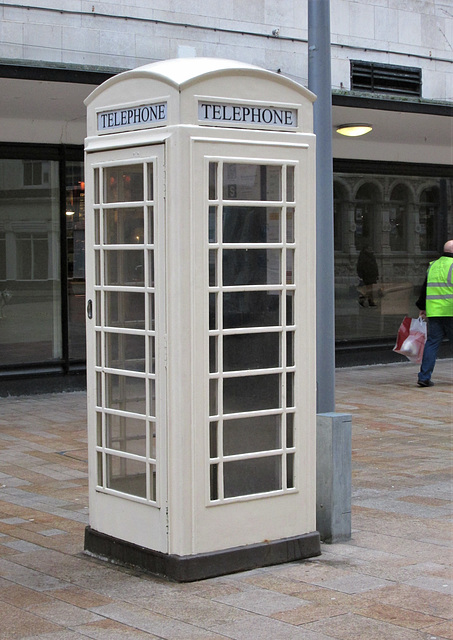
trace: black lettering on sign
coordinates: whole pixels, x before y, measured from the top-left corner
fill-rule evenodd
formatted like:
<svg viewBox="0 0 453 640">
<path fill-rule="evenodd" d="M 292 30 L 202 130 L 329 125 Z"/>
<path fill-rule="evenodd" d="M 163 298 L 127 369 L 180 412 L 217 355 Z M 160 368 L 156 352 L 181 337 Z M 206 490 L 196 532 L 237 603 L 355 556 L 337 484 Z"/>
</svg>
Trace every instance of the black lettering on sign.
<svg viewBox="0 0 453 640">
<path fill-rule="evenodd" d="M 136 128 L 145 125 L 158 124 L 167 121 L 167 102 L 163 103 L 148 105 L 144 105 L 137 107 L 130 107 L 122 109 L 101 112 L 97 114 L 97 123 L 98 131 L 106 131 L 128 127 L 132 127 Z"/>
<path fill-rule="evenodd" d="M 267 106 L 228 104 L 199 102 L 198 117 L 201 122 L 227 123 L 232 122 L 242 124 L 263 124 L 280 128 L 293 128 L 297 127 L 297 109 L 289 109 Z"/>
</svg>

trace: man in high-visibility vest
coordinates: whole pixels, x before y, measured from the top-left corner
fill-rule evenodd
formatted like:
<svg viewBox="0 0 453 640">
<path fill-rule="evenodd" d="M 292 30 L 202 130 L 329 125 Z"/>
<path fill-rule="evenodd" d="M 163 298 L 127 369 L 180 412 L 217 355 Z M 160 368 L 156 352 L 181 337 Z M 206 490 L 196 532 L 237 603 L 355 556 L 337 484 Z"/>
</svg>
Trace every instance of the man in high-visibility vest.
<svg viewBox="0 0 453 640">
<path fill-rule="evenodd" d="M 445 336 L 453 343 L 453 239 L 445 243 L 443 255 L 429 265 L 427 276 L 416 304 L 420 311 L 420 317 L 427 320 L 428 324 L 427 340 L 424 348 L 423 357 L 418 377 L 418 386 L 423 387 L 432 386 L 431 376 L 434 368 L 439 347 Z"/>
</svg>

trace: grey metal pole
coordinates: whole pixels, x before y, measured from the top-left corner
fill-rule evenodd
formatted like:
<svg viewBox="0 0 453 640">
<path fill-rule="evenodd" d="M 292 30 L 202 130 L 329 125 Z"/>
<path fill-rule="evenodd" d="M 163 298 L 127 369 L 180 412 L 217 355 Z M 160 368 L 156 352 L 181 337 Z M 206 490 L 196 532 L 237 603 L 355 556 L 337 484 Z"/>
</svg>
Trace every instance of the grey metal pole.
<svg viewBox="0 0 453 640">
<path fill-rule="evenodd" d="M 317 336 L 316 340 L 317 352 L 317 413 L 323 413 L 335 411 L 335 336 L 334 313 L 334 253 L 333 230 L 333 179 L 332 146 L 331 73 L 330 29 L 330 0 L 308 0 L 308 88 L 318 96 L 314 106 L 314 132 L 316 136 L 316 235 L 316 270 Z"/>
</svg>

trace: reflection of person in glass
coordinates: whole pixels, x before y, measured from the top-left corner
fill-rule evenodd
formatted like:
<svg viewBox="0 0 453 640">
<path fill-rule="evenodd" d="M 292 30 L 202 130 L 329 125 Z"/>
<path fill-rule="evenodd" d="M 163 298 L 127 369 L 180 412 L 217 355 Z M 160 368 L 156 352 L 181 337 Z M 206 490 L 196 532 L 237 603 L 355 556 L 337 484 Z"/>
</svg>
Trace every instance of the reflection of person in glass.
<svg viewBox="0 0 453 640">
<path fill-rule="evenodd" d="M 423 357 L 417 383 L 420 387 L 427 387 L 432 386 L 431 376 L 434 368 L 439 347 L 445 337 L 453 343 L 453 240 L 445 242 L 443 255 L 430 264 L 427 272 L 427 276 L 422 286 L 421 292 L 416 304 L 420 311 L 419 316 L 428 322 L 427 340 L 424 348 Z"/>
<path fill-rule="evenodd" d="M 357 273 L 361 281 L 361 284 L 359 290 L 359 304 L 365 307 L 367 301 L 370 308 L 377 306 L 374 299 L 374 286 L 377 282 L 379 274 L 377 262 L 373 251 L 370 245 L 366 244 L 361 251 L 358 258 L 357 267 Z"/>
</svg>

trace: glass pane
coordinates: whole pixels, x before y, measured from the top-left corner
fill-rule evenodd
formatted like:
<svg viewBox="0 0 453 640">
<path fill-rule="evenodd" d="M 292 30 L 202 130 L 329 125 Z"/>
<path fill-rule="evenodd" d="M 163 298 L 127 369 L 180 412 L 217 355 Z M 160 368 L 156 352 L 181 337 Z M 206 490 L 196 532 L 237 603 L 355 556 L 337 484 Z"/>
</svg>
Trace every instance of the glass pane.
<svg viewBox="0 0 453 640">
<path fill-rule="evenodd" d="M 96 412 L 96 445 L 99 446 L 103 446 L 102 431 L 102 418 L 103 414 L 100 412 Z"/>
<path fill-rule="evenodd" d="M 294 166 L 288 166 L 287 169 L 287 191 L 286 198 L 288 202 L 294 202 L 295 198 L 294 193 Z"/>
<path fill-rule="evenodd" d="M 94 234 L 95 238 L 94 241 L 95 245 L 99 245 L 100 243 L 100 236 L 101 238 L 100 231 L 100 211 L 98 210 L 94 210 L 94 223 L 95 229 Z"/>
<path fill-rule="evenodd" d="M 213 379 L 209 381 L 209 406 L 210 404 L 209 413 L 210 416 L 214 416 L 218 415 L 218 379 Z"/>
<path fill-rule="evenodd" d="M 136 371 L 145 371 L 145 337 L 134 335 L 110 333 L 105 333 L 106 367 Z"/>
<path fill-rule="evenodd" d="M 294 366 L 295 363 L 294 358 L 294 332 L 287 332 L 286 337 L 287 342 L 286 365 L 289 366 Z"/>
<path fill-rule="evenodd" d="M 0 250 L 3 254 L 0 260 L 0 313 L 1 317 L 0 346 L 0 357 L 2 366 L 28 363 L 56 361 L 62 358 L 60 259 L 60 190 L 58 162 L 41 160 L 0 159 L 0 219 L 1 239 Z M 74 335 L 83 351 L 84 332 L 80 327 L 85 318 L 84 290 L 83 281 L 70 292 L 70 310 L 71 320 L 76 326 Z M 81 246 L 77 246 L 80 257 Z"/>
<path fill-rule="evenodd" d="M 149 424 L 150 434 L 150 449 L 149 456 L 150 458 L 155 460 L 156 458 L 156 425 L 155 421 L 150 420 Z"/>
<path fill-rule="evenodd" d="M 146 415 L 145 390 L 145 380 L 141 378 L 130 377 L 113 374 L 105 374 L 106 396 L 106 408 L 115 409 L 137 413 Z"/>
<path fill-rule="evenodd" d="M 155 341 L 155 337 L 151 336 L 149 339 L 149 373 L 153 374 L 155 373 L 156 363 Z"/>
<path fill-rule="evenodd" d="M 286 434 L 286 445 L 289 449 L 290 448 L 294 447 L 294 414 L 290 413 L 287 413 L 286 418 L 287 425 Z"/>
<path fill-rule="evenodd" d="M 85 197 L 84 166 L 82 161 L 67 161 L 65 165 L 66 169 L 66 227 L 68 262 L 68 321 L 69 355 L 70 359 L 85 359 L 86 355 L 85 326 L 85 309 L 86 305 L 85 294 Z M 100 219 L 97 215 L 97 225 Z"/>
<path fill-rule="evenodd" d="M 154 163 L 150 163 L 146 166 L 148 166 L 148 200 L 153 200 L 154 198 Z"/>
<path fill-rule="evenodd" d="M 209 339 L 209 372 L 214 373 L 218 371 L 218 338 L 211 336 Z"/>
<path fill-rule="evenodd" d="M 108 454 L 106 455 L 107 475 L 107 487 L 120 492 L 139 497 L 146 498 L 146 463 L 128 459 Z"/>
<path fill-rule="evenodd" d="M 210 500 L 218 500 L 218 464 L 214 464 L 210 466 Z"/>
<path fill-rule="evenodd" d="M 157 491 L 157 485 L 156 481 L 157 473 L 157 469 L 156 465 L 151 464 L 150 466 L 149 464 L 150 484 L 150 500 L 154 502 L 156 502 L 157 498 L 156 499 Z"/>
<path fill-rule="evenodd" d="M 155 297 L 154 293 L 150 293 L 148 294 L 149 304 L 149 330 L 154 331 L 155 329 Z"/>
<path fill-rule="evenodd" d="M 213 421 L 210 425 L 210 457 L 215 459 L 218 455 L 218 446 L 217 442 L 218 432 L 218 423 Z"/>
<path fill-rule="evenodd" d="M 279 408 L 280 406 L 280 374 L 272 374 L 268 375 L 252 376 L 233 378 L 226 378 L 223 382 L 223 392 L 224 414 Z"/>
<path fill-rule="evenodd" d="M 213 243 L 217 242 L 217 208 L 212 206 L 209 209 L 208 232 L 209 242 Z"/>
<path fill-rule="evenodd" d="M 105 294 L 105 326 L 141 329 L 145 328 L 145 293 L 107 291 Z"/>
<path fill-rule="evenodd" d="M 209 200 L 217 200 L 217 173 L 218 163 L 209 162 L 209 185 L 208 189 L 209 193 Z"/>
<path fill-rule="evenodd" d="M 101 298 L 102 294 L 101 291 L 96 291 L 95 294 L 95 318 L 96 326 L 101 326 L 102 320 L 102 311 Z"/>
<path fill-rule="evenodd" d="M 294 478 L 294 455 L 292 452 L 291 454 L 287 454 L 287 488 L 293 488 L 295 487 Z"/>
<path fill-rule="evenodd" d="M 100 201 L 100 192 L 99 173 L 99 169 L 97 168 L 95 169 L 94 170 L 94 203 L 99 205 Z"/>
<path fill-rule="evenodd" d="M 155 379 L 151 379 L 150 381 L 149 379 L 149 416 L 156 418 L 156 381 Z"/>
<path fill-rule="evenodd" d="M 103 455 L 100 451 L 97 454 L 97 483 L 99 486 L 103 486 Z"/>
<path fill-rule="evenodd" d="M 148 237 L 149 235 L 148 243 L 150 244 L 154 244 L 154 238 L 155 234 L 154 229 L 154 209 L 153 207 L 149 207 L 148 212 Z"/>
<path fill-rule="evenodd" d="M 146 421 L 122 416 L 106 414 L 106 447 L 128 453 L 139 455 L 144 457 L 146 454 Z"/>
<path fill-rule="evenodd" d="M 144 199 L 143 180 L 143 164 L 127 165 L 115 167 L 108 167 L 104 169 L 104 199 L 105 203 L 142 201 Z"/>
<path fill-rule="evenodd" d="M 261 458 L 228 462 L 224 462 L 224 494 L 226 498 L 263 493 L 282 489 L 281 474 L 281 456 L 272 456 Z"/>
<path fill-rule="evenodd" d="M 112 251 L 104 251 L 105 285 L 144 286 L 144 256 L 142 250 L 133 251 L 131 250 L 116 250 Z"/>
<path fill-rule="evenodd" d="M 237 163 L 225 163 L 223 167 L 223 198 L 226 200 L 280 201 L 282 196 L 281 181 L 281 167 L 279 166 Z"/>
<path fill-rule="evenodd" d="M 263 326 L 278 326 L 280 323 L 280 302 L 281 296 L 278 292 L 256 291 L 248 292 L 232 292 L 223 294 L 223 324 L 224 328 L 256 327 Z"/>
<path fill-rule="evenodd" d="M 294 230 L 295 214 L 295 209 L 288 207 L 286 211 L 286 241 L 289 243 L 293 243 L 295 240 Z"/>
<path fill-rule="evenodd" d="M 113 209 L 108 209 L 104 210 L 104 242 L 107 244 L 143 244 L 144 234 L 143 209 L 139 207 L 137 208 Z"/>
<path fill-rule="evenodd" d="M 209 330 L 213 330 L 217 329 L 217 293 L 209 293 Z"/>
<path fill-rule="evenodd" d="M 149 275 L 149 280 L 147 286 L 152 288 L 155 287 L 155 275 L 154 250 L 150 249 L 148 252 Z"/>
<path fill-rule="evenodd" d="M 217 286 L 217 250 L 209 250 L 209 286 Z"/>
<path fill-rule="evenodd" d="M 281 284 L 281 272 L 280 259 L 281 253 L 279 249 L 229 249 L 223 251 L 223 286 L 230 286 L 266 284 Z"/>
<path fill-rule="evenodd" d="M 96 366 L 101 367 L 102 365 L 102 338 L 101 334 L 98 330 L 95 335 L 96 345 Z"/>
<path fill-rule="evenodd" d="M 244 418 L 224 421 L 223 430 L 223 441 L 224 455 L 234 455 L 262 451 L 267 451 L 277 449 L 281 447 L 281 415 L 271 415 L 258 417 Z"/>
<path fill-rule="evenodd" d="M 101 262 L 100 255 L 100 251 L 95 250 L 94 254 L 95 262 L 95 285 L 100 286 L 101 284 L 101 268 L 100 264 Z"/>
<path fill-rule="evenodd" d="M 280 366 L 280 333 L 263 333 L 260 334 L 225 335 L 223 339 L 223 367 L 224 371 L 228 371 L 273 368 Z"/>
<path fill-rule="evenodd" d="M 286 325 L 289 326 L 294 325 L 295 321 L 294 316 L 294 299 L 295 291 L 289 291 L 286 295 Z"/>
<path fill-rule="evenodd" d="M 287 380 L 286 399 L 286 403 L 287 407 L 294 407 L 294 373 L 290 372 L 292 373 L 287 373 L 287 377 L 286 375 Z"/>
<path fill-rule="evenodd" d="M 294 249 L 288 249 L 286 253 L 286 280 L 287 284 L 294 284 Z"/>
<path fill-rule="evenodd" d="M 255 243 L 280 242 L 281 236 L 281 209 L 277 207 L 224 207 L 223 212 L 223 243 Z"/>
</svg>

